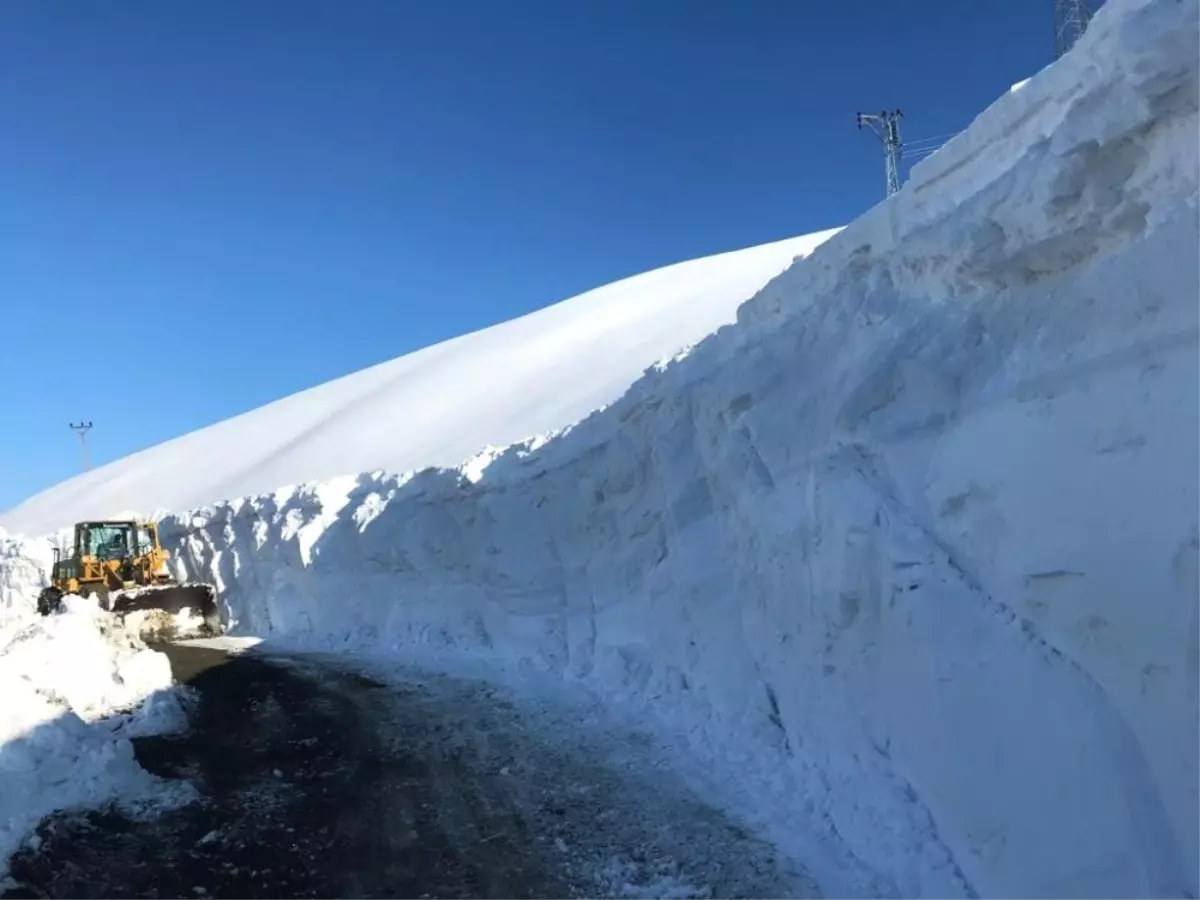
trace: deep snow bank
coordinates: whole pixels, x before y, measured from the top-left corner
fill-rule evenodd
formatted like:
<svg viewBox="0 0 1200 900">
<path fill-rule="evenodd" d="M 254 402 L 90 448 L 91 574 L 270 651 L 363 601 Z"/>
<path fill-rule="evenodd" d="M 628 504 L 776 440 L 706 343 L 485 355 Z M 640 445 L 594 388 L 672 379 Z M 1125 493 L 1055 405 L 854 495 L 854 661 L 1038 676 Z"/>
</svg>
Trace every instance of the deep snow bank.
<svg viewBox="0 0 1200 900">
<path fill-rule="evenodd" d="M 10 616 L 0 627 L 0 882 L 6 873 L 8 858 L 42 817 L 58 809 L 97 806 L 117 797 L 128 802 L 148 800 L 153 793 L 157 802 L 167 802 L 181 791 L 177 786 L 167 790 L 136 764 L 129 737 L 180 728 L 184 720 L 176 694 L 160 693 L 173 684 L 168 658 L 145 647 L 91 601 L 72 596 L 65 598 L 66 612 L 46 618 Z"/>
<path fill-rule="evenodd" d="M 53 545 L 49 540 L 22 536 L 10 536 L 0 527 L 0 628 L 17 618 L 28 616 L 34 611 L 37 595 L 45 584 L 53 559 Z"/>
<path fill-rule="evenodd" d="M 1196 896 L 1197 880 L 1197 116 L 1196 2 L 1109 0 L 1072 53 L 1001 99 L 915 173 L 911 184 L 770 284 L 739 310 L 739 323 L 643 378 L 617 403 L 541 447 L 517 447 L 450 472 L 364 476 L 219 505 L 164 523 L 190 569 L 218 580 L 235 630 L 329 647 L 378 647 L 505 659 L 583 684 L 690 744 L 834 893 Z"/>
<path fill-rule="evenodd" d="M 668 266 L 604 286 L 517 319 L 437 344 L 299 393 L 85 473 L 32 497 L 0 516 L 3 526 L 31 534 L 132 510 L 183 509 L 247 493 L 274 490 L 278 485 L 379 469 L 398 471 L 456 464 L 490 444 L 501 446 L 564 426 L 617 399 L 648 366 L 733 321 L 737 304 L 835 232 L 827 231 Z"/>
</svg>

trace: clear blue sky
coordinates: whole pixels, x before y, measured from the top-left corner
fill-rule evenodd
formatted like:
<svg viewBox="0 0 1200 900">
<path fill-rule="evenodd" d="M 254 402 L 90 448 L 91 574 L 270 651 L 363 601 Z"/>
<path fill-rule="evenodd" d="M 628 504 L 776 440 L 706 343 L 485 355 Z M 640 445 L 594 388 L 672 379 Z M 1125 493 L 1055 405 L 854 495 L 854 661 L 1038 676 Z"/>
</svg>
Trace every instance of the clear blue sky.
<svg viewBox="0 0 1200 900">
<path fill-rule="evenodd" d="M 323 381 L 659 265 L 846 223 L 881 198 L 882 156 L 874 138 L 854 131 L 855 110 L 901 106 L 909 140 L 959 130 L 1014 82 L 1048 63 L 1052 50 L 1049 0 L 463 0 L 209 0 L 3 0 L 0 16 L 0 382 L 6 404 L 0 432 L 0 510 L 78 471 L 70 420 L 91 419 L 94 462 L 108 461 Z"/>
</svg>

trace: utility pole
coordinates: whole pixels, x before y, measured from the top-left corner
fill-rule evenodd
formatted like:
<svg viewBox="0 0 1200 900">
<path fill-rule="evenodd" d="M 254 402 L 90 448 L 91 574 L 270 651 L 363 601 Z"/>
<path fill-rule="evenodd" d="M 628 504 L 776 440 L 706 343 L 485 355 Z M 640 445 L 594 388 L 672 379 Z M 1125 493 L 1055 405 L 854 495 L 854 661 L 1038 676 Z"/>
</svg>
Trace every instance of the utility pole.
<svg viewBox="0 0 1200 900">
<path fill-rule="evenodd" d="M 80 440 L 80 446 L 82 467 L 85 472 L 90 468 L 86 438 L 86 434 L 93 426 L 92 421 L 84 422 L 78 423 L 70 423 L 70 428 L 76 432 Z"/>
<path fill-rule="evenodd" d="M 901 110 L 897 109 L 892 111 L 883 110 L 878 115 L 859 112 L 857 116 L 857 125 L 860 130 L 866 125 L 881 141 L 884 149 L 888 198 L 900 190 L 898 163 L 902 148 L 900 137 L 899 120 L 904 117 Z"/>
<path fill-rule="evenodd" d="M 1091 19 L 1093 13 L 1091 0 L 1054 0 L 1055 59 L 1060 58 L 1068 52 L 1085 31 Z"/>
</svg>

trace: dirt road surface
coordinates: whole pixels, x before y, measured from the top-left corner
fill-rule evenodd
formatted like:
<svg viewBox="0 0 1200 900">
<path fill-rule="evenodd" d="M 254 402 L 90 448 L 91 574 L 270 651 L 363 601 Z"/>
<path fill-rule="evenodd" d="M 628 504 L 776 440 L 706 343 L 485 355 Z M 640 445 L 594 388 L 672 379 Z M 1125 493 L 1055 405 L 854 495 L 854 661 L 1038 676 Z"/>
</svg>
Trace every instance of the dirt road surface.
<svg viewBox="0 0 1200 900">
<path fill-rule="evenodd" d="M 499 688 L 479 682 L 415 672 L 383 683 L 325 657 L 237 654 L 197 646 L 166 646 L 177 679 L 196 688 L 187 733 L 133 739 L 141 766 L 166 780 L 187 779 L 200 793 L 197 801 L 147 817 L 117 808 L 59 813 L 42 821 L 32 844 L 13 856 L 10 873 L 17 883 L 4 897 L 651 897 L 817 896 L 813 883 L 777 857 L 774 849 L 688 793 L 670 774 L 641 765 L 637 742 L 590 737 L 555 713 L 530 712 Z"/>
</svg>

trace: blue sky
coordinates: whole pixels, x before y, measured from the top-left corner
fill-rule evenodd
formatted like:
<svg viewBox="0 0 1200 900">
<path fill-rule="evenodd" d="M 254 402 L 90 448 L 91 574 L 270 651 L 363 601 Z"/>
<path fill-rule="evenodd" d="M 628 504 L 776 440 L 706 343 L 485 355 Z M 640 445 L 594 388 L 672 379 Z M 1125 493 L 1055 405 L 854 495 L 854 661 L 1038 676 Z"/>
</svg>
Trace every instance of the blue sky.
<svg viewBox="0 0 1200 900">
<path fill-rule="evenodd" d="M 1010 85 L 1046 65 L 1052 54 L 1050 6 L 1045 0 L 841 0 L 832 4 L 789 0 L 348 0 L 127 1 L 7 0 L 0 5 L 0 378 L 6 403 L 0 450 L 0 510 L 78 471 L 78 455 L 68 420 L 92 419 L 92 460 L 100 464 L 323 381 L 659 265 L 843 224 L 881 198 L 883 161 L 876 141 L 854 130 L 855 110 L 901 106 L 906 140 L 958 131 Z"/>
</svg>

